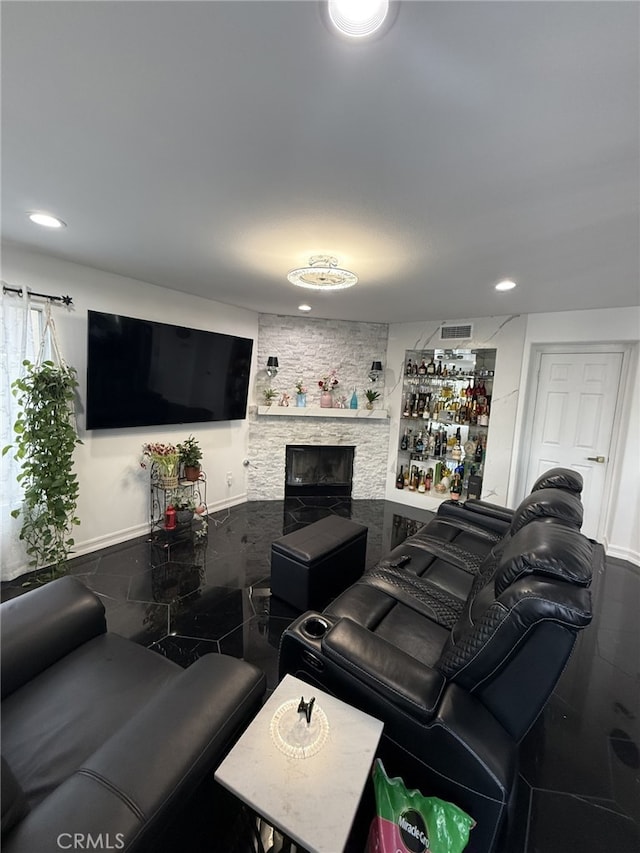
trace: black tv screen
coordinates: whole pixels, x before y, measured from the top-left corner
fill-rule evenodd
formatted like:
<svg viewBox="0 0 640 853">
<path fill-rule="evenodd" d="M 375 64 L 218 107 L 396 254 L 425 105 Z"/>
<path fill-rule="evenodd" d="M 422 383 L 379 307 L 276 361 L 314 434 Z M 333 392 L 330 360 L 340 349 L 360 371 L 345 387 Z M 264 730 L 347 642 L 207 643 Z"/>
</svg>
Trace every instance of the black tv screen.
<svg viewBox="0 0 640 853">
<path fill-rule="evenodd" d="M 88 311 L 88 348 L 86 426 L 89 430 L 143 426 L 207 422 L 245 419 L 253 341 L 246 338 L 93 311 Z"/>
</svg>

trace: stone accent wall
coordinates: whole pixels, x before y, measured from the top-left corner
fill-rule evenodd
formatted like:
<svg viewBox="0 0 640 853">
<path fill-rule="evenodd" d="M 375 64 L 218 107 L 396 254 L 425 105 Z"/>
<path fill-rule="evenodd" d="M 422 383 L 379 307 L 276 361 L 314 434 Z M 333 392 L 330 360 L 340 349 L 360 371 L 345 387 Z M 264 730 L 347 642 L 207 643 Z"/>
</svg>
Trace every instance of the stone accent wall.
<svg viewBox="0 0 640 853">
<path fill-rule="evenodd" d="M 285 463 L 286 444 L 355 445 L 352 498 L 357 499 L 384 499 L 389 437 L 389 420 L 275 417 L 257 415 L 257 405 L 262 405 L 262 390 L 270 385 L 280 393 L 295 394 L 295 382 L 301 377 L 309 389 L 306 405 L 319 407 L 318 380 L 336 368 L 340 384 L 336 393 L 346 395 L 348 403 L 355 386 L 360 409 L 366 404 L 364 390 L 372 386 L 368 374 L 372 360 L 381 360 L 385 366 L 388 328 L 386 324 L 362 323 L 264 314 L 259 317 L 257 354 L 258 368 L 249 418 L 249 467 L 247 496 L 249 500 L 283 499 L 284 495 Z M 268 356 L 278 356 L 280 368 L 277 376 L 270 380 L 264 369 Z M 375 405 L 379 409 L 385 407 L 384 374 L 374 386 L 382 395 Z"/>
</svg>

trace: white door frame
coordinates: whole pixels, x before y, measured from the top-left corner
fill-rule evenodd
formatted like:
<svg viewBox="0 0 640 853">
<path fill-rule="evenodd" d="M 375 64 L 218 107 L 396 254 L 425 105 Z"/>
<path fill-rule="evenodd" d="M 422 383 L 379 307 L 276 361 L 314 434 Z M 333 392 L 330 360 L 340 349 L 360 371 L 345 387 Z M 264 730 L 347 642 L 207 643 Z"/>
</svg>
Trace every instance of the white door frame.
<svg viewBox="0 0 640 853">
<path fill-rule="evenodd" d="M 538 388 L 538 378 L 543 354 L 557 353 L 562 354 L 615 352 L 622 354 L 621 376 L 615 406 L 610 453 L 610 476 L 603 495 L 602 508 L 596 538 L 607 547 L 612 520 L 611 510 L 616 483 L 620 482 L 623 463 L 621 450 L 630 421 L 631 395 L 633 387 L 632 380 L 633 372 L 632 367 L 635 345 L 618 342 L 607 343 L 549 343 L 532 345 L 525 394 L 526 403 L 524 405 L 518 456 L 516 463 L 517 475 L 515 494 L 515 506 L 524 498 L 528 491 L 528 485 L 525 481 L 532 439 L 533 419 Z"/>
</svg>

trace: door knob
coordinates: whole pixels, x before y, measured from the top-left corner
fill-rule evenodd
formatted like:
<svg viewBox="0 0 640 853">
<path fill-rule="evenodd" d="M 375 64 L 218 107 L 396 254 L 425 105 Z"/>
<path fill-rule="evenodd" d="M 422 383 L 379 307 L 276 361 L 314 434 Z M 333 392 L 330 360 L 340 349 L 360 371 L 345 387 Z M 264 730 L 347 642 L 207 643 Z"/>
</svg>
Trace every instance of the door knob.
<svg viewBox="0 0 640 853">
<path fill-rule="evenodd" d="M 594 461 L 598 463 L 605 463 L 606 461 L 605 457 L 603 456 L 596 456 L 594 457 L 587 457 L 588 462 L 589 461 Z"/>
</svg>

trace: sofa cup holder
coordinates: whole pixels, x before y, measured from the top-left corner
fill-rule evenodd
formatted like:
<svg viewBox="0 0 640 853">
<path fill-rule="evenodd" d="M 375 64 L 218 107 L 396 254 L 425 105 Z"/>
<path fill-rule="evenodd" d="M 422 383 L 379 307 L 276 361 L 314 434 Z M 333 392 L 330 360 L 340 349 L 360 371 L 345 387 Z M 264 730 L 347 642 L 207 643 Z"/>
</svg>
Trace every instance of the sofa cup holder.
<svg viewBox="0 0 640 853">
<path fill-rule="evenodd" d="M 319 640 L 326 634 L 330 627 L 328 622 L 323 618 L 319 616 L 311 616 L 305 620 L 301 625 L 301 630 L 304 635 L 310 639 Z"/>
</svg>

